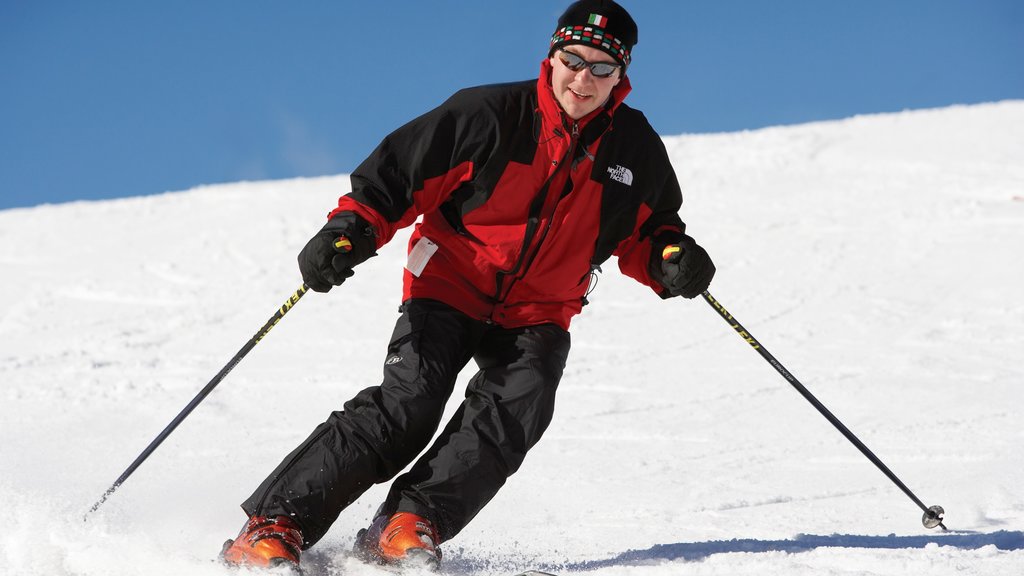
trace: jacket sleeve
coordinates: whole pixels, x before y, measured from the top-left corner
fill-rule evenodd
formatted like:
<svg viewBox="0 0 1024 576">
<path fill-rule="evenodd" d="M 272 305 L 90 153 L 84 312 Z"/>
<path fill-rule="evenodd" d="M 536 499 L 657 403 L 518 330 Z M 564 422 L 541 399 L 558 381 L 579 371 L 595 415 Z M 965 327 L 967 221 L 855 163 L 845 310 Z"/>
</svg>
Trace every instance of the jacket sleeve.
<svg viewBox="0 0 1024 576">
<path fill-rule="evenodd" d="M 667 291 L 651 273 L 652 264 L 659 257 L 665 246 L 680 241 L 685 233 L 685 226 L 679 215 L 682 197 L 678 181 L 662 145 L 660 152 L 664 159 L 665 170 L 661 183 L 651 195 L 650 203 L 644 203 L 638 213 L 636 227 L 632 235 L 620 243 L 614 253 L 618 258 L 618 265 L 622 273 L 649 287 L 663 298 L 671 297 Z"/>
<path fill-rule="evenodd" d="M 377 235 L 377 249 L 387 243 L 398 230 L 413 223 L 419 215 L 436 209 L 462 184 L 472 179 L 475 168 L 488 152 L 487 123 L 482 121 L 473 122 L 472 98 L 462 90 L 437 108 L 417 118 L 388 135 L 370 155 L 351 175 L 352 192 L 340 198 L 337 207 L 329 214 L 328 219 L 343 211 L 354 211 L 370 223 Z"/>
</svg>

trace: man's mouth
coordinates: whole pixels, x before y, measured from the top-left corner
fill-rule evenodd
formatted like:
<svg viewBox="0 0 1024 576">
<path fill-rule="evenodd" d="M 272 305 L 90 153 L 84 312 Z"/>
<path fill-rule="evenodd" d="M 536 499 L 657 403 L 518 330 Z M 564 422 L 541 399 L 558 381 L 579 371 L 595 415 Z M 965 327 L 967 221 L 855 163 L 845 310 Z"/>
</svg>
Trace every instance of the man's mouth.
<svg viewBox="0 0 1024 576">
<path fill-rule="evenodd" d="M 591 94 L 582 93 L 577 91 L 577 90 L 570 88 L 569 87 L 569 91 L 577 98 L 582 100 L 586 99 L 592 96 Z"/>
</svg>

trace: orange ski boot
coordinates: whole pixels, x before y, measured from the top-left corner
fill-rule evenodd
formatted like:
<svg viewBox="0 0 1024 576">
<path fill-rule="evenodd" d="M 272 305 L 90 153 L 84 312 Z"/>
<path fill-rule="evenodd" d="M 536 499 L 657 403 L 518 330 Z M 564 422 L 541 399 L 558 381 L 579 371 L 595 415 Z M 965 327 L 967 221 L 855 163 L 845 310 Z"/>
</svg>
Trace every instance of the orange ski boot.
<svg viewBox="0 0 1024 576">
<path fill-rule="evenodd" d="M 286 516 L 268 517 L 254 516 L 249 520 L 236 539 L 226 541 L 221 553 L 221 558 L 226 564 L 241 567 L 266 567 L 289 566 L 298 569 L 303 539 L 299 528 L 295 522 Z"/>
<path fill-rule="evenodd" d="M 439 570 L 441 558 L 440 543 L 436 528 L 430 521 L 418 515 L 406 512 L 399 512 L 389 517 L 381 516 L 375 519 L 370 528 L 359 532 L 356 541 L 356 553 L 368 561 L 412 568 L 426 568 L 435 571 Z"/>
</svg>

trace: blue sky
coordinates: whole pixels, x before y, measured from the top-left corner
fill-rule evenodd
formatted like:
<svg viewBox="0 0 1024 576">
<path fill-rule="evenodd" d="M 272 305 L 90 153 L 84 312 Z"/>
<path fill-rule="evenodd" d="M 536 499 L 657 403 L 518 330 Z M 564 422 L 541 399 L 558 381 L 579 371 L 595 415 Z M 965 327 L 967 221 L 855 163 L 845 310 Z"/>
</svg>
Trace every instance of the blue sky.
<svg viewBox="0 0 1024 576">
<path fill-rule="evenodd" d="M 4 0 L 0 5 L 0 208 L 156 193 L 211 183 L 350 172 L 390 130 L 436 105 L 459 87 L 535 77 L 558 15 L 569 2 L 552 0 L 481 1 L 455 0 L 363 2 L 177 1 L 173 2 Z M 730 131 L 879 112 L 1024 98 L 1024 2 L 1017 0 L 720 0 L 624 0 L 641 29 L 630 74 L 634 89 L 627 102 L 643 111 L 662 135 Z"/>
</svg>

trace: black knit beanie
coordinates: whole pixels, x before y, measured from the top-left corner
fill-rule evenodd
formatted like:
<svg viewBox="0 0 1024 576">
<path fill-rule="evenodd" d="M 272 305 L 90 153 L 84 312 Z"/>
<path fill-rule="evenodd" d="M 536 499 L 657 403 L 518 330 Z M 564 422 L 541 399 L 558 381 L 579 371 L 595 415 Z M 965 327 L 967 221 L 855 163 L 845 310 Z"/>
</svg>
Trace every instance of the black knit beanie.
<svg viewBox="0 0 1024 576">
<path fill-rule="evenodd" d="M 586 45 L 602 50 L 611 56 L 625 68 L 629 65 L 631 58 L 631 50 L 638 40 L 638 30 L 635 22 L 625 9 L 612 0 L 580 0 L 570 5 L 558 20 L 557 28 L 552 37 L 549 56 L 557 49 L 569 45 Z"/>
</svg>

